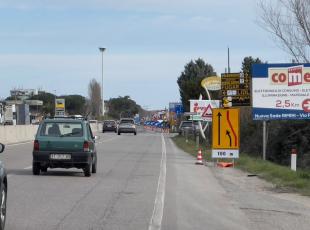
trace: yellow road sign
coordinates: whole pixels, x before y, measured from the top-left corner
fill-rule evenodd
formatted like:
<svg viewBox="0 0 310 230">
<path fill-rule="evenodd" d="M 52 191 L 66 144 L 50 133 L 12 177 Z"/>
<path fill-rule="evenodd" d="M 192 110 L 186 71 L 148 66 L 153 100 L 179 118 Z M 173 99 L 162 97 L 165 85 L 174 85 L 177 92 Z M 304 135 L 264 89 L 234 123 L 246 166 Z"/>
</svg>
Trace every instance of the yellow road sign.
<svg viewBox="0 0 310 230">
<path fill-rule="evenodd" d="M 227 109 L 218 109 L 214 108 L 213 110 L 212 108 L 212 149 L 239 149 L 240 143 L 239 130 L 240 132 L 239 123 L 239 109 L 235 108 Z"/>
<path fill-rule="evenodd" d="M 65 99 L 58 98 L 56 99 L 55 100 L 55 110 L 59 110 L 64 111 L 65 109 Z"/>
</svg>

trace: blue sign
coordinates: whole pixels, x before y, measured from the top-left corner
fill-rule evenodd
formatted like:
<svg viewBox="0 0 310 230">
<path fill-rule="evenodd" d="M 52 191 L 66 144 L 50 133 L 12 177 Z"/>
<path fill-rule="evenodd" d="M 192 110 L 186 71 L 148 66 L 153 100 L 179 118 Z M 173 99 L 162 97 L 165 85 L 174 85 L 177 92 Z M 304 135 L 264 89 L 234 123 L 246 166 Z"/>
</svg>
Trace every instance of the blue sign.
<svg viewBox="0 0 310 230">
<path fill-rule="evenodd" d="M 175 106 L 175 112 L 178 116 L 179 115 L 184 113 L 184 109 L 182 104 L 179 104 Z"/>
<path fill-rule="evenodd" d="M 290 64 L 256 64 L 252 65 L 252 108 L 253 106 L 252 114 L 254 120 L 293 120 L 310 119 L 310 64 L 296 64 L 292 63 Z"/>
</svg>

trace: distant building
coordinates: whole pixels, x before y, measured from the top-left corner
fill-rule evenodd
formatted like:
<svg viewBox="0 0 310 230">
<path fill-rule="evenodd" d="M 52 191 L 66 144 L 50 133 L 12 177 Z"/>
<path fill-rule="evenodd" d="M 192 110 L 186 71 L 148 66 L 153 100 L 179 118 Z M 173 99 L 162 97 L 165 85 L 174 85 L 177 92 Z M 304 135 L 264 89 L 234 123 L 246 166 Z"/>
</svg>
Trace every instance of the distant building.
<svg viewBox="0 0 310 230">
<path fill-rule="evenodd" d="M 10 90 L 10 94 L 12 98 L 20 100 L 25 100 L 35 95 L 38 95 L 39 90 L 37 89 L 12 89 L 14 90 Z"/>
<path fill-rule="evenodd" d="M 25 100 L 18 99 L 20 100 L 6 100 L 5 103 L 6 112 L 5 114 L 6 116 L 4 120 L 13 120 L 13 124 L 26 124 L 33 123 L 40 119 L 41 116 L 42 118 L 42 111 L 43 101 L 39 100 L 29 100 L 23 99 Z M 12 112 L 12 116 L 10 115 Z"/>
</svg>

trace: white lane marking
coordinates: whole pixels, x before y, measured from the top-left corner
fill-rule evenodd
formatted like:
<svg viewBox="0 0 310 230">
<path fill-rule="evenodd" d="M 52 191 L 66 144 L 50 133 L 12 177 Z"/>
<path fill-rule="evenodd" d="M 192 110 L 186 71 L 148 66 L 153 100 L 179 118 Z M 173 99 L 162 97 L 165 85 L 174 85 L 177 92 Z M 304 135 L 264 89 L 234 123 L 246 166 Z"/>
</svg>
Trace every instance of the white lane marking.
<svg viewBox="0 0 310 230">
<path fill-rule="evenodd" d="M 32 165 L 24 168 L 25 170 L 32 169 Z"/>
<path fill-rule="evenodd" d="M 148 230 L 160 230 L 162 222 L 164 206 L 165 195 L 166 177 L 166 145 L 163 134 L 161 134 L 162 144 L 162 156 L 160 168 L 160 173 L 158 181 L 157 193 L 156 194 L 153 212 L 150 222 Z"/>
<path fill-rule="evenodd" d="M 120 137 L 114 137 L 112 138 L 106 139 L 100 142 L 96 142 L 97 144 L 101 144 L 118 138 Z"/>
<path fill-rule="evenodd" d="M 11 147 L 21 145 L 32 143 L 34 142 L 32 141 L 27 141 L 29 142 L 24 142 L 12 144 L 6 144 L 6 147 Z"/>
</svg>

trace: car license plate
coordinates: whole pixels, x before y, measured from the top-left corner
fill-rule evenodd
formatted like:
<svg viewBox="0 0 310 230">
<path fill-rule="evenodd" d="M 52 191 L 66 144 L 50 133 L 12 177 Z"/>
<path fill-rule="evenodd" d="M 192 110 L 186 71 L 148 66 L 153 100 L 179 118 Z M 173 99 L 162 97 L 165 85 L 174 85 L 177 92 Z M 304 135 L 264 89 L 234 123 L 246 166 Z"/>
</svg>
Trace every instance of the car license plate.
<svg viewBox="0 0 310 230">
<path fill-rule="evenodd" d="M 50 154 L 50 159 L 57 160 L 69 160 L 71 159 L 71 155 L 69 154 Z"/>
<path fill-rule="evenodd" d="M 109 125 L 107 125 L 108 128 L 109 126 L 109 128 L 113 126 Z"/>
</svg>

